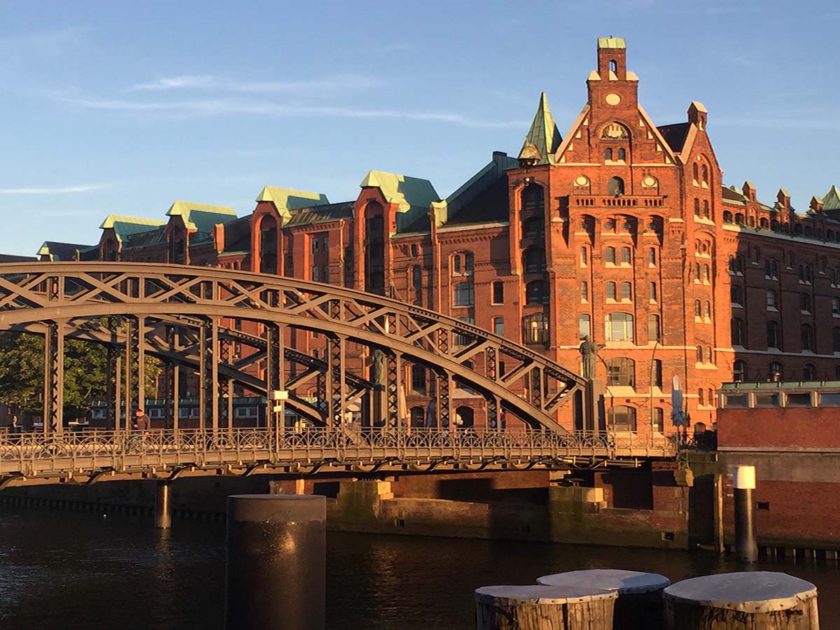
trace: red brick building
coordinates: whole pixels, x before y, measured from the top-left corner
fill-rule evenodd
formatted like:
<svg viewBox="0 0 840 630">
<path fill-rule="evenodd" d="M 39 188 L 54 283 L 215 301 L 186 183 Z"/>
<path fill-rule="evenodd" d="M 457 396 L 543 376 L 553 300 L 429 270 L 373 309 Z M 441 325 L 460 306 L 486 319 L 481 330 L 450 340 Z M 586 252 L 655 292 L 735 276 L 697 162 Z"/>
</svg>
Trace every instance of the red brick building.
<svg viewBox="0 0 840 630">
<path fill-rule="evenodd" d="M 603 412 L 610 427 L 643 433 L 669 431 L 673 377 L 683 385 L 686 409 L 695 421 L 714 421 L 716 388 L 729 380 L 840 378 L 840 195 L 835 187 L 823 199 L 814 198 L 806 214 L 795 213 L 783 189 L 772 206 L 761 204 L 751 183 L 739 190 L 725 187 L 707 128 L 707 112 L 701 103 L 691 102 L 684 122 L 657 127 L 638 102 L 638 77 L 627 68 L 624 39 L 600 38 L 597 50 L 597 68 L 588 75 L 586 103 L 563 137 L 558 130 L 544 94 L 517 159 L 496 151 L 488 164 L 444 200 L 427 180 L 370 170 L 355 200 L 331 204 L 324 194 L 271 187 L 264 188 L 251 215 L 237 218 L 231 209 L 177 201 L 168 212 L 168 223 L 111 216 L 104 222 L 98 253 L 102 260 L 165 261 L 276 273 L 384 294 L 465 320 L 527 345 L 578 371 L 581 365 L 580 342 L 585 334 L 602 346 L 596 377 L 605 386 Z M 427 380 L 424 368 L 411 368 L 412 391 L 405 394 L 412 417 L 423 412 Z M 318 338 L 292 339 L 301 351 L 321 352 Z M 464 394 L 464 414 L 482 411 Z M 367 362 L 359 352 L 359 370 Z"/>
</svg>

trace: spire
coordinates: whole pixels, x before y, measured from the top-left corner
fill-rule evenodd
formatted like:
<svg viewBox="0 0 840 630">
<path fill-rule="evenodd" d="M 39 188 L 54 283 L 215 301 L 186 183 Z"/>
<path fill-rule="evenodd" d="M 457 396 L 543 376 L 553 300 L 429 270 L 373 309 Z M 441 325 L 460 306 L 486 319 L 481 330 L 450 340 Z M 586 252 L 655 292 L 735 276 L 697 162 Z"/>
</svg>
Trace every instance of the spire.
<svg viewBox="0 0 840 630">
<path fill-rule="evenodd" d="M 840 192 L 836 185 L 832 185 L 828 192 L 822 199 L 823 210 L 835 210 L 840 209 Z"/>
<path fill-rule="evenodd" d="M 544 92 L 542 92 L 536 113 L 519 155 L 519 159 L 527 162 L 532 165 L 541 164 L 554 164 L 554 154 L 561 143 L 562 138 L 553 118 Z"/>
</svg>

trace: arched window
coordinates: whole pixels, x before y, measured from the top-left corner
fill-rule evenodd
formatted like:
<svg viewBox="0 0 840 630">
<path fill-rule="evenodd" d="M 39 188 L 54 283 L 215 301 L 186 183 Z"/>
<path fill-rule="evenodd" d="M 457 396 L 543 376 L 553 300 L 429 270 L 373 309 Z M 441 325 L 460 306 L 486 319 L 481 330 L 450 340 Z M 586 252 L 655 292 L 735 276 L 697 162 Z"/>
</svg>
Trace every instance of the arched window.
<svg viewBox="0 0 840 630">
<path fill-rule="evenodd" d="M 661 388 L 663 384 L 663 378 L 662 361 L 658 359 L 654 359 L 651 363 L 651 384 L 652 386 Z"/>
<path fill-rule="evenodd" d="M 621 432 L 636 432 L 636 411 L 633 407 L 622 405 L 613 406 L 609 415 L 612 421 L 612 427 L 614 431 Z"/>
<path fill-rule="evenodd" d="M 697 163 L 692 164 L 692 176 L 694 185 L 697 185 L 699 182 L 699 167 Z"/>
<path fill-rule="evenodd" d="M 800 294 L 800 307 L 802 313 L 810 313 L 812 310 L 812 299 L 810 294 L 804 292 Z"/>
<path fill-rule="evenodd" d="M 777 260 L 773 259 L 766 259 L 765 262 L 765 274 L 766 278 L 771 279 L 778 279 L 779 269 L 779 264 Z"/>
<path fill-rule="evenodd" d="M 633 360 L 629 358 L 614 358 L 607 361 L 607 386 L 626 386 L 635 387 L 635 364 Z"/>
<path fill-rule="evenodd" d="M 808 381 L 812 381 L 817 379 L 817 374 L 816 367 L 812 364 L 809 363 L 804 366 L 803 371 L 803 380 Z"/>
<path fill-rule="evenodd" d="M 634 335 L 633 316 L 628 313 L 609 313 L 605 319 L 606 337 L 607 341 L 633 341 Z"/>
<path fill-rule="evenodd" d="M 604 152 L 604 157 L 605 161 L 613 161 L 613 149 L 611 148 L 607 148 Z"/>
<path fill-rule="evenodd" d="M 493 332 L 495 335 L 503 337 L 505 335 L 504 318 L 502 317 L 493 317 Z"/>
<path fill-rule="evenodd" d="M 616 264 L 616 249 L 613 247 L 607 247 L 605 250 L 605 264 Z"/>
<path fill-rule="evenodd" d="M 768 219 L 765 217 L 761 217 L 759 221 L 759 227 L 762 229 L 768 229 L 770 224 L 769 223 Z"/>
<path fill-rule="evenodd" d="M 548 304 L 549 300 L 548 283 L 542 280 L 537 280 L 528 283 L 525 288 L 526 290 L 526 305 L 533 305 Z"/>
<path fill-rule="evenodd" d="M 622 282 L 620 286 L 620 299 L 623 301 L 632 301 L 632 287 L 630 282 Z"/>
<path fill-rule="evenodd" d="M 625 190 L 624 180 L 619 177 L 611 177 L 608 183 L 608 194 L 614 196 L 619 196 L 624 194 Z"/>
<path fill-rule="evenodd" d="M 364 211 L 365 223 L 364 253 L 365 259 L 365 290 L 369 292 L 384 295 L 385 291 L 385 235 L 384 208 L 375 201 L 367 204 Z"/>
<path fill-rule="evenodd" d="M 626 265 L 631 264 L 632 260 L 632 252 L 630 247 L 622 247 L 620 251 L 620 260 L 621 264 Z"/>
<path fill-rule="evenodd" d="M 589 298 L 589 287 L 587 281 L 582 281 L 580 285 L 581 297 L 581 302 L 588 302 Z"/>
<path fill-rule="evenodd" d="M 523 336 L 525 344 L 545 344 L 549 343 L 549 333 L 548 318 L 546 314 L 541 312 L 523 318 Z"/>
<path fill-rule="evenodd" d="M 743 346 L 745 338 L 744 335 L 744 321 L 740 318 L 733 318 L 731 321 L 731 340 L 733 345 Z"/>
<path fill-rule="evenodd" d="M 697 197 L 694 200 L 694 214 L 697 216 L 701 215 L 700 214 L 700 201 Z"/>
<path fill-rule="evenodd" d="M 411 426 L 414 428 L 421 428 L 426 427 L 426 416 L 424 408 L 419 406 L 413 406 L 410 411 Z"/>
<path fill-rule="evenodd" d="M 698 318 L 702 316 L 701 305 L 701 301 L 699 300 L 695 300 L 694 307 L 694 309 L 695 317 L 699 317 Z"/>
<path fill-rule="evenodd" d="M 427 372 L 426 368 L 420 365 L 415 364 L 411 366 L 411 382 L 413 390 L 421 394 L 425 394 L 427 387 Z"/>
<path fill-rule="evenodd" d="M 578 319 L 578 324 L 579 328 L 578 333 L 580 339 L 591 335 L 591 320 L 589 314 L 581 314 Z"/>
<path fill-rule="evenodd" d="M 418 265 L 413 265 L 411 271 L 411 279 L 412 301 L 414 305 L 422 306 L 423 300 L 423 285 L 422 268 Z"/>
<path fill-rule="evenodd" d="M 709 170 L 708 168 L 705 164 L 701 166 L 701 180 L 703 184 L 708 184 L 709 176 Z"/>
<path fill-rule="evenodd" d="M 657 342 L 661 340 L 660 320 L 659 315 L 655 314 L 650 314 L 648 317 L 648 338 L 650 342 Z"/>
<path fill-rule="evenodd" d="M 746 370 L 746 366 L 744 360 L 736 360 L 733 365 L 733 381 L 738 382 L 744 381 Z"/>
<path fill-rule="evenodd" d="M 538 273 L 546 271 L 546 262 L 544 249 L 537 247 L 530 247 L 523 254 L 523 265 L 525 273 Z"/>
<path fill-rule="evenodd" d="M 744 215 L 741 213 L 736 213 L 735 218 L 735 223 L 739 225 L 744 225 Z"/>
<path fill-rule="evenodd" d="M 541 238 L 544 234 L 544 222 L 542 217 L 532 217 L 523 221 L 523 238 Z"/>
<path fill-rule="evenodd" d="M 729 211 L 724 211 L 723 214 L 723 221 L 726 223 L 732 223 L 733 221 L 733 216 L 731 212 Z"/>
<path fill-rule="evenodd" d="M 617 298 L 617 290 L 616 283 L 612 281 L 608 281 L 605 286 L 605 294 L 607 300 L 615 301 Z"/>
<path fill-rule="evenodd" d="M 801 328 L 801 345 L 803 351 L 814 351 L 814 338 L 813 331 L 812 327 L 808 324 L 803 324 Z"/>
<path fill-rule="evenodd" d="M 531 183 L 522 190 L 521 197 L 521 205 L 523 213 L 532 214 L 544 214 L 544 192 L 542 187 L 535 183 Z"/>
<path fill-rule="evenodd" d="M 731 294 L 731 300 L 732 304 L 739 305 L 743 304 L 743 295 L 742 288 L 736 285 L 732 285 L 730 290 Z"/>
<path fill-rule="evenodd" d="M 707 200 L 703 200 L 703 213 L 702 213 L 705 218 L 710 218 L 710 208 L 709 201 Z"/>
<path fill-rule="evenodd" d="M 610 60 L 608 66 L 609 64 L 609 70 L 610 72 L 617 73 L 617 62 L 614 60 Z"/>
<path fill-rule="evenodd" d="M 456 407 L 454 423 L 456 429 L 463 429 L 472 428 L 474 425 L 474 411 L 471 407 L 465 406 Z"/>
<path fill-rule="evenodd" d="M 777 322 L 773 321 L 769 321 L 766 326 L 767 330 L 767 345 L 768 349 L 780 349 L 780 343 L 779 326 Z"/>
<path fill-rule="evenodd" d="M 656 248 L 652 247 L 648 249 L 648 265 L 654 267 L 657 263 L 657 253 Z"/>
<path fill-rule="evenodd" d="M 626 150 L 623 148 L 619 148 L 617 152 L 617 159 L 622 162 L 626 161 Z"/>
<path fill-rule="evenodd" d="M 705 317 L 707 318 L 711 318 L 712 314 L 712 310 L 711 303 L 710 301 L 706 301 L 705 304 Z"/>
<path fill-rule="evenodd" d="M 703 388 L 699 388 L 698 391 L 698 405 L 701 406 L 705 406 L 705 391 Z"/>
<path fill-rule="evenodd" d="M 697 363 L 703 363 L 703 347 L 698 345 L 695 350 L 696 359 L 695 357 L 695 359 Z"/>
<path fill-rule="evenodd" d="M 459 252 L 452 255 L 451 266 L 453 276 L 472 276 L 474 271 L 474 255 L 470 252 Z"/>
</svg>

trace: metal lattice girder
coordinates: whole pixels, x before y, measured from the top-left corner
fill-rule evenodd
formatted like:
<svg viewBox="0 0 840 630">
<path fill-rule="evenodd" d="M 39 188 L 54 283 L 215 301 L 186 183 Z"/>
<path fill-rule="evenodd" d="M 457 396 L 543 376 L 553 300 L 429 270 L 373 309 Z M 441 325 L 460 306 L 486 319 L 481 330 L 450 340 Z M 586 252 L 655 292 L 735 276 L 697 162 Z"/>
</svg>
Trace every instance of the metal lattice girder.
<svg viewBox="0 0 840 630">
<path fill-rule="evenodd" d="M 63 392 L 64 370 L 64 324 L 62 320 L 48 322 L 44 343 L 44 380 L 43 403 L 43 426 L 45 434 L 63 432 Z"/>
<path fill-rule="evenodd" d="M 44 263 L 0 264 L 0 331 L 22 324 L 67 318 L 92 318 L 122 315 L 140 317 L 171 316 L 241 318 L 286 325 L 327 335 L 343 335 L 351 342 L 401 353 L 405 359 L 440 371 L 462 385 L 481 393 L 485 398 L 498 397 L 503 408 L 534 427 L 564 431 L 557 422 L 559 405 L 575 397 L 568 394 L 585 389 L 585 379 L 535 352 L 469 324 L 426 310 L 376 295 L 294 279 L 222 269 L 159 264 L 103 263 Z M 539 401 L 506 386 L 511 379 L 492 379 L 472 366 L 486 364 L 476 357 L 491 348 L 496 350 L 498 360 L 522 365 L 527 373 L 536 370 L 542 375 Z M 469 357 L 459 356 L 452 343 L 456 338 L 471 346 L 481 340 L 482 347 Z M 543 396 L 543 389 L 558 393 L 565 392 L 566 396 Z M 440 344 L 436 338 L 442 332 L 447 336 L 447 344 Z M 329 306 L 337 301 L 341 304 L 337 312 Z M 57 282 L 64 290 L 49 290 Z"/>
</svg>

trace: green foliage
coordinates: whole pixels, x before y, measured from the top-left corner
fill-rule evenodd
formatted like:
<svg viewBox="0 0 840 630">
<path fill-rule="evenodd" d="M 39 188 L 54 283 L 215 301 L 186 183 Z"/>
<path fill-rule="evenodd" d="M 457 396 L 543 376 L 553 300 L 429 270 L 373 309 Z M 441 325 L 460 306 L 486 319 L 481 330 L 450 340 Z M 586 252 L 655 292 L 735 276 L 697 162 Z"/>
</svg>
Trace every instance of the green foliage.
<svg viewBox="0 0 840 630">
<path fill-rule="evenodd" d="M 2 332 L 0 336 L 0 403 L 17 406 L 25 412 L 37 414 L 41 412 L 41 399 L 43 388 L 44 341 L 40 335 Z M 107 359 L 107 348 L 99 344 L 66 339 L 65 346 L 64 399 L 65 415 L 80 415 L 86 412 L 93 401 L 106 399 L 108 386 Z M 154 397 L 155 385 L 161 369 L 154 358 L 147 356 L 145 374 L 147 396 Z"/>
</svg>

